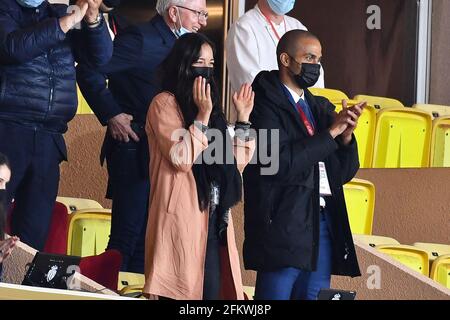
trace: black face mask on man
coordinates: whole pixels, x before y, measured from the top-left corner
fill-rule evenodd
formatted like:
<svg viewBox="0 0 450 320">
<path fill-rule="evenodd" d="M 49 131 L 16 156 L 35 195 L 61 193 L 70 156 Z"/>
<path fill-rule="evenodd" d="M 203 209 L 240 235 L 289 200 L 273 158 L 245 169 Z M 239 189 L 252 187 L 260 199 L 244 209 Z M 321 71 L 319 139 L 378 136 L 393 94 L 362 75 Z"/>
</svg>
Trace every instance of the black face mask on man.
<svg viewBox="0 0 450 320">
<path fill-rule="evenodd" d="M 309 88 L 315 85 L 318 81 L 320 77 L 320 73 L 321 65 L 319 64 L 301 63 L 301 64 L 291 57 L 291 59 L 295 61 L 296 63 L 301 65 L 301 70 L 300 74 L 294 74 L 294 78 L 296 82 L 299 86 L 300 88 L 305 89 Z"/>
<path fill-rule="evenodd" d="M 320 77 L 320 71 L 321 67 L 320 64 L 314 64 L 302 63 L 302 70 L 300 74 L 295 76 L 295 79 L 300 88 L 305 89 L 309 88 L 315 85 L 318 81 Z"/>
<path fill-rule="evenodd" d="M 191 68 L 194 79 L 200 76 L 206 79 L 208 81 L 206 82 L 211 82 L 212 79 L 214 75 L 214 68 L 210 67 L 194 67 L 194 66 Z"/>
</svg>

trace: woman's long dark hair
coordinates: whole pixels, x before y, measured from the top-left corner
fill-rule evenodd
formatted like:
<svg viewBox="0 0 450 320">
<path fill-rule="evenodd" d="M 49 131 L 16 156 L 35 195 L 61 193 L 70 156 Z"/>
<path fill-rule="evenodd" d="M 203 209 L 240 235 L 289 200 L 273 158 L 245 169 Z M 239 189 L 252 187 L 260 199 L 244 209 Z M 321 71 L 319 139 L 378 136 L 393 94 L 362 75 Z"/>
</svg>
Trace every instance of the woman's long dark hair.
<svg viewBox="0 0 450 320">
<path fill-rule="evenodd" d="M 161 88 L 164 91 L 168 91 L 174 94 L 179 104 L 184 120 L 186 130 L 193 123 L 196 118 L 198 113 L 198 109 L 193 100 L 193 89 L 194 77 L 192 71 L 192 64 L 196 62 L 200 56 L 201 49 L 204 44 L 208 44 L 212 49 L 214 57 L 216 51 L 213 42 L 209 40 L 206 36 L 198 33 L 190 33 L 182 36 L 178 39 L 170 53 L 163 62 L 159 71 L 159 76 L 162 81 Z M 211 116 L 211 120 L 219 116 L 225 118 L 220 102 L 220 94 L 213 76 L 210 80 L 211 90 L 211 96 L 213 104 L 213 110 Z"/>
<path fill-rule="evenodd" d="M 211 87 L 211 95 L 213 107 L 209 122 L 209 127 L 220 130 L 226 144 L 222 161 L 207 165 L 204 161 L 199 164 L 195 163 L 192 168 L 193 174 L 196 182 L 199 206 L 202 211 L 207 210 L 210 204 L 212 187 L 213 183 L 219 186 L 220 194 L 219 205 L 215 208 L 218 218 L 217 231 L 221 240 L 225 241 L 229 217 L 229 209 L 242 199 L 242 179 L 235 162 L 230 164 L 225 161 L 229 158 L 227 153 L 232 153 L 233 147 L 232 140 L 228 133 L 226 120 L 220 104 L 220 98 L 215 80 L 213 76 L 209 80 Z M 162 90 L 173 93 L 180 107 L 186 130 L 192 125 L 198 114 L 198 109 L 193 100 L 193 92 L 194 76 L 192 72 L 192 64 L 196 62 L 200 56 L 202 46 L 206 44 L 210 46 L 215 55 L 215 46 L 205 35 L 193 33 L 184 35 L 178 39 L 169 55 L 164 62 L 161 69 L 162 75 Z M 213 142 L 213 137 L 208 136 L 209 142 Z M 211 145 L 207 148 L 214 151 Z M 235 155 L 231 154 L 231 160 Z M 204 151 L 199 157 L 203 156 Z"/>
</svg>

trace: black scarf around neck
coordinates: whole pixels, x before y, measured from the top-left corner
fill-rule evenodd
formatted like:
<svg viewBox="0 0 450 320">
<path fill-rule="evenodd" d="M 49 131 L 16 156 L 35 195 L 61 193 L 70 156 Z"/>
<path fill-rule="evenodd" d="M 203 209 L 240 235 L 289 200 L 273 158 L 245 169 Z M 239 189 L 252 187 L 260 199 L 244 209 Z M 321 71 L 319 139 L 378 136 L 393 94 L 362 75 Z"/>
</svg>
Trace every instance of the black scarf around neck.
<svg viewBox="0 0 450 320">
<path fill-rule="evenodd" d="M 225 149 L 221 153 L 222 157 L 212 164 L 206 164 L 204 160 L 204 156 L 214 154 L 214 139 L 207 133 L 208 139 L 210 146 L 199 155 L 199 157 L 193 167 L 193 172 L 196 182 L 200 210 L 204 211 L 209 208 L 211 196 L 211 185 L 213 181 L 220 187 L 219 203 L 215 210 L 218 216 L 219 230 L 219 237 L 223 240 L 228 225 L 229 217 L 229 210 L 241 200 L 242 194 L 242 178 L 237 166 L 236 160 L 234 156 L 232 139 L 228 132 L 227 123 L 222 115 L 218 115 L 211 118 L 209 126 L 210 129 L 217 129 L 221 134 Z M 227 159 L 232 160 L 232 162 L 226 162 Z"/>
</svg>

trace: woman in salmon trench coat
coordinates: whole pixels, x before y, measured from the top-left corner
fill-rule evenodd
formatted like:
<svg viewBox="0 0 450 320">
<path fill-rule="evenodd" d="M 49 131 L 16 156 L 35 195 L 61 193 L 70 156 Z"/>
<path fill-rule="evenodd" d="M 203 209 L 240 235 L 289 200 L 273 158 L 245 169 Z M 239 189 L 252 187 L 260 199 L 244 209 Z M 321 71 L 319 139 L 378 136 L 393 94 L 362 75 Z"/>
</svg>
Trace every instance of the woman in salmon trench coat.
<svg viewBox="0 0 450 320">
<path fill-rule="evenodd" d="M 243 299 L 243 293 L 238 251 L 236 247 L 232 217 L 230 209 L 241 200 L 242 188 L 241 172 L 253 156 L 256 142 L 249 136 L 250 129 L 249 116 L 253 108 L 254 93 L 247 83 L 232 97 L 239 118 L 235 126 L 235 136 L 231 138 L 222 108 L 214 76 L 214 45 L 205 35 L 192 33 L 180 37 L 162 67 L 162 86 L 164 91 L 154 98 L 149 108 L 146 126 L 150 150 L 150 176 L 151 184 L 149 216 L 146 240 L 146 281 L 144 292 L 147 296 L 157 296 L 163 299 L 192 300 Z"/>
</svg>

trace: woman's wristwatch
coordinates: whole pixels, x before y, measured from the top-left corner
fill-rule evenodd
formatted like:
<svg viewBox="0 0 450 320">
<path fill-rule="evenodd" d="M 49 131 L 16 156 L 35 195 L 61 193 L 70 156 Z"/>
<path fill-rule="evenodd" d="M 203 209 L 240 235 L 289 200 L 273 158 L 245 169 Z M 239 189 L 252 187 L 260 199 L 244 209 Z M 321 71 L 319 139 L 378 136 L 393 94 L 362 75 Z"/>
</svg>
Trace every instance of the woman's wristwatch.
<svg viewBox="0 0 450 320">
<path fill-rule="evenodd" d="M 252 123 L 248 121 L 247 122 L 237 121 L 235 124 L 235 131 L 236 137 L 244 141 L 248 141 L 255 137 L 252 137 L 251 134 L 251 127 Z"/>
<path fill-rule="evenodd" d="M 209 128 L 209 127 L 205 125 L 200 121 L 194 121 L 194 125 L 200 130 L 201 130 L 203 134 L 206 134 Z"/>
<path fill-rule="evenodd" d="M 89 26 L 87 27 L 93 28 L 97 27 L 101 22 L 103 18 L 103 16 L 101 12 L 98 13 L 100 14 L 98 14 L 96 19 L 92 22 L 87 21 L 85 17 L 84 20 L 84 22 Z"/>
<path fill-rule="evenodd" d="M 247 125 L 251 126 L 253 124 L 249 121 L 244 121 L 246 122 L 242 121 L 238 121 L 234 124 L 239 125 L 247 126 Z"/>
</svg>

